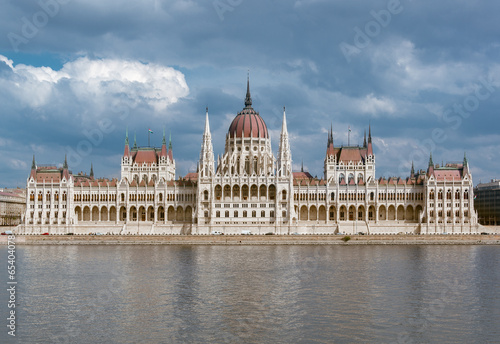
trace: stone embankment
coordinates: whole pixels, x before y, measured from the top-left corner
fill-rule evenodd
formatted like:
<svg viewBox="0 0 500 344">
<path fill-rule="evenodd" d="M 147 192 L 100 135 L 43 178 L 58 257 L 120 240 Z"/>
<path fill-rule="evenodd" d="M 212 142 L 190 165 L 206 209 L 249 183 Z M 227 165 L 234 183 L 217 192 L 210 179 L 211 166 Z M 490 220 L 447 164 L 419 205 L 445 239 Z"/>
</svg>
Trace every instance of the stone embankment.
<svg viewBox="0 0 500 344">
<path fill-rule="evenodd" d="M 106 245 L 129 244 L 158 245 L 417 245 L 486 245 L 491 244 L 500 246 L 500 234 L 478 235 L 471 235 L 351 235 L 346 242 L 347 237 L 343 235 L 120 235 L 16 235 L 14 240 L 17 245 Z M 7 244 L 7 236 L 0 236 L 0 244 Z"/>
</svg>

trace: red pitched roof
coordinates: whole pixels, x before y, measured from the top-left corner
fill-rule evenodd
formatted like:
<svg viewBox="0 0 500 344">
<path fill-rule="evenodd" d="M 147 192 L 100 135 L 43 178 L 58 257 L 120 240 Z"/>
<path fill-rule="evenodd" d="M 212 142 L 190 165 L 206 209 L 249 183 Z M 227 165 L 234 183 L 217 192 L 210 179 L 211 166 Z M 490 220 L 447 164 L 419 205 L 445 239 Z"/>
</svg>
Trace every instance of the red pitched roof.
<svg viewBox="0 0 500 344">
<path fill-rule="evenodd" d="M 294 180 L 295 179 L 303 180 L 306 179 L 313 179 L 313 176 L 308 172 L 292 172 Z"/>
<path fill-rule="evenodd" d="M 198 173 L 192 172 L 185 175 L 184 179 L 189 180 L 197 180 L 198 178 Z"/>
<path fill-rule="evenodd" d="M 360 148 L 345 147 L 341 147 L 339 161 L 347 162 L 351 161 L 356 162 L 362 161 L 362 157 L 360 153 Z"/>
<path fill-rule="evenodd" d="M 434 171 L 434 175 L 436 179 L 437 180 L 442 181 L 446 179 L 447 181 L 458 180 L 456 181 L 461 180 L 461 171 L 458 169 L 442 169 L 444 170 L 439 169 L 435 169 Z"/>
<path fill-rule="evenodd" d="M 148 164 L 149 165 L 153 163 L 157 163 L 157 157 L 156 153 L 154 149 L 150 149 L 152 150 L 138 150 L 134 156 L 134 162 L 140 165 L 144 163 Z"/>
</svg>

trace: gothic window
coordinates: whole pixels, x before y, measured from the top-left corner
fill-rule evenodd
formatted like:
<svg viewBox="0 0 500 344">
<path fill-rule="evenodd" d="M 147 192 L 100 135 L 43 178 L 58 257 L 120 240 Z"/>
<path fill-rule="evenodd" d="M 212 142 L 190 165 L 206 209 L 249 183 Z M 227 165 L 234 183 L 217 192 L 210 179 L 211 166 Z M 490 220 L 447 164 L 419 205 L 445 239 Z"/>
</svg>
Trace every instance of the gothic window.
<svg viewBox="0 0 500 344">
<path fill-rule="evenodd" d="M 358 176 L 357 182 L 358 184 L 363 181 L 363 176 L 364 175 L 360 174 Z"/>
<path fill-rule="evenodd" d="M 249 192 L 249 190 L 248 185 L 243 185 L 242 188 L 242 196 L 244 200 L 248 198 Z"/>
<path fill-rule="evenodd" d="M 252 217 L 256 217 L 256 211 L 252 211 Z"/>
<path fill-rule="evenodd" d="M 342 183 L 344 181 L 345 183 L 345 176 L 342 172 L 339 176 L 339 183 Z"/>
<path fill-rule="evenodd" d="M 216 185 L 215 190 L 215 197 L 217 200 L 221 200 L 220 199 L 222 195 L 222 187 L 220 185 Z"/>
<path fill-rule="evenodd" d="M 247 211 L 243 211 L 243 217 L 245 217 L 246 219 L 247 215 Z"/>
<path fill-rule="evenodd" d="M 252 185 L 250 190 L 251 194 L 251 197 L 257 197 L 258 195 L 258 189 L 256 185 Z"/>
<path fill-rule="evenodd" d="M 265 217 L 265 211 L 261 211 L 261 217 Z"/>
<path fill-rule="evenodd" d="M 238 216 L 238 211 L 235 210 L 234 213 L 234 217 L 237 218 Z"/>
<path fill-rule="evenodd" d="M 229 216 L 229 211 L 225 211 L 225 217 L 228 218 Z"/>
<path fill-rule="evenodd" d="M 220 211 L 216 211 L 216 217 L 220 217 Z"/>
<path fill-rule="evenodd" d="M 286 200 L 287 198 L 287 192 L 288 191 L 284 190 L 282 192 L 282 200 Z"/>
<path fill-rule="evenodd" d="M 224 198 L 229 197 L 231 197 L 231 187 L 229 185 L 225 185 L 224 188 Z"/>
<path fill-rule="evenodd" d="M 206 189 L 204 192 L 204 200 L 207 201 L 208 201 L 209 193 Z"/>
<path fill-rule="evenodd" d="M 271 200 L 275 200 L 276 189 L 274 185 L 270 185 L 269 188 L 269 199 Z"/>
<path fill-rule="evenodd" d="M 331 201 L 334 201 L 335 199 L 335 194 L 333 191 L 331 194 Z"/>
</svg>

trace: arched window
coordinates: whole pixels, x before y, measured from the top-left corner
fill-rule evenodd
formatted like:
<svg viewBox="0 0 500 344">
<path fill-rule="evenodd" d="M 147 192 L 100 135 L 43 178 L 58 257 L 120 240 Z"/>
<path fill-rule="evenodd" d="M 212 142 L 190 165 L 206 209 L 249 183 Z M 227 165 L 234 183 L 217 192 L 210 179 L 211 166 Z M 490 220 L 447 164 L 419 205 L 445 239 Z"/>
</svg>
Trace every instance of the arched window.
<svg viewBox="0 0 500 344">
<path fill-rule="evenodd" d="M 331 201 L 334 201 L 335 199 L 335 194 L 333 191 L 331 194 Z"/>
<path fill-rule="evenodd" d="M 345 182 L 345 176 L 342 172 L 339 176 L 339 183 Z"/>
<path fill-rule="evenodd" d="M 208 201 L 209 193 L 206 189 L 204 192 L 204 200 L 207 201 Z"/>
<path fill-rule="evenodd" d="M 286 200 L 287 198 L 287 192 L 288 191 L 284 190 L 282 192 L 282 200 Z"/>
</svg>

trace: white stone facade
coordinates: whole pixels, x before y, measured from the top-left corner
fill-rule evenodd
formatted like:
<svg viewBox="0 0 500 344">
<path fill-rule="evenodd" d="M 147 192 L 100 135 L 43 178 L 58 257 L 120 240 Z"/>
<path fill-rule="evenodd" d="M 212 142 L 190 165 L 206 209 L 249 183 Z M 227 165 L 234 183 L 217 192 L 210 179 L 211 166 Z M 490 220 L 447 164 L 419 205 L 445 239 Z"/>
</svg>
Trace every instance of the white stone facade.
<svg viewBox="0 0 500 344">
<path fill-rule="evenodd" d="M 24 233 L 73 233 L 208 234 L 215 230 L 228 234 L 241 234 L 244 230 L 256 234 L 273 233 L 277 234 L 392 233 L 475 233 L 478 229 L 473 197 L 473 185 L 467 159 L 460 164 L 434 165 L 431 157 L 427 171 L 412 172 L 408 178 L 375 179 L 375 159 L 371 139 L 371 127 L 363 146 L 334 147 L 333 130 L 329 132 L 323 179 L 312 178 L 308 172 L 292 172 L 292 161 L 285 110 L 283 116 L 279 147 L 276 159 L 271 148 L 271 141 L 263 119 L 253 109 L 248 85 L 245 107 L 234 119 L 227 134 L 224 153 L 215 159 L 207 109 L 197 173 L 190 173 L 183 178 L 175 179 L 175 164 L 171 143 L 166 148 L 165 133 L 161 148 L 137 147 L 136 141 L 130 149 L 127 132 L 124 153 L 121 162 L 121 180 L 95 179 L 91 170 L 90 175 L 73 175 L 65 162 L 63 167 L 39 166 L 33 161 L 32 170 L 27 182 L 25 224 L 18 229 Z"/>
</svg>

